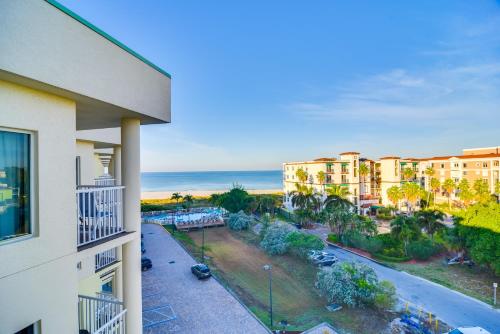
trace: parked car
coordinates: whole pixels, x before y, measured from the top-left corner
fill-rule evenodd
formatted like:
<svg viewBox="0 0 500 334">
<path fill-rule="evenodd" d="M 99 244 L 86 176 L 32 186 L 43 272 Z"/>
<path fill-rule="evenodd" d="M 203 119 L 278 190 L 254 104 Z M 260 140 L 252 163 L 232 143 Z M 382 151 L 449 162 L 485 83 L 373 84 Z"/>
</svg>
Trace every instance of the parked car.
<svg viewBox="0 0 500 334">
<path fill-rule="evenodd" d="M 211 272 L 208 266 L 204 264 L 200 263 L 193 265 L 191 268 L 192 273 L 199 279 L 209 278 L 211 276 Z"/>
<path fill-rule="evenodd" d="M 144 243 L 141 239 L 141 252 L 143 255 L 146 251 L 144 244 Z"/>
<path fill-rule="evenodd" d="M 313 258 L 312 261 L 315 265 L 324 266 L 328 266 L 332 265 L 338 261 L 338 258 L 332 254 L 328 254 L 326 255 L 319 255 Z"/>
<path fill-rule="evenodd" d="M 308 259 L 312 260 L 316 257 L 320 255 L 326 256 L 330 254 L 324 251 L 312 250 L 308 252 Z"/>
<path fill-rule="evenodd" d="M 152 262 L 149 258 L 143 257 L 141 259 L 141 269 L 142 271 L 146 271 L 152 268 Z"/>
</svg>

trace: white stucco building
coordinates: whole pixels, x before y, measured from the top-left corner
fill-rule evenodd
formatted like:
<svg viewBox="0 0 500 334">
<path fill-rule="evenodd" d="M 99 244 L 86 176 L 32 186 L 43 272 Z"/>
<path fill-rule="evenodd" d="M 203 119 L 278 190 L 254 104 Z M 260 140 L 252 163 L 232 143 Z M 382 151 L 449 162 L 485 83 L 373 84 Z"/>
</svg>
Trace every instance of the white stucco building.
<svg viewBox="0 0 500 334">
<path fill-rule="evenodd" d="M 170 123 L 170 75 L 94 26 L 52 0 L 21 0 L 17 1 L 0 1 L 0 312 L 0 333 L 142 333 L 140 228 L 140 125 Z"/>
</svg>

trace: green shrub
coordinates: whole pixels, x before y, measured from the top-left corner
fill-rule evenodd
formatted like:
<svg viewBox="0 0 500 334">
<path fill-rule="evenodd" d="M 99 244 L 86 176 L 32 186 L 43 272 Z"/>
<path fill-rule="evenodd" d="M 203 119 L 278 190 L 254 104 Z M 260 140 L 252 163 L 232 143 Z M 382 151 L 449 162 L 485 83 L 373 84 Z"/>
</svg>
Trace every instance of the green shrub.
<svg viewBox="0 0 500 334">
<path fill-rule="evenodd" d="M 328 234 L 327 241 L 331 242 L 332 243 L 340 243 L 339 237 L 335 234 L 332 233 Z"/>
<path fill-rule="evenodd" d="M 322 240 L 318 237 L 314 235 L 297 232 L 292 232 L 287 236 L 286 240 L 289 250 L 295 254 L 301 257 L 306 257 L 308 252 L 311 250 L 321 250 L 324 248 L 324 244 Z"/>
<path fill-rule="evenodd" d="M 416 241 L 411 242 L 408 246 L 408 255 L 415 259 L 422 260 L 426 260 L 440 251 L 441 249 L 440 245 L 436 244 L 431 240 L 426 238 L 421 239 Z"/>
<path fill-rule="evenodd" d="M 375 216 L 379 219 L 384 220 L 391 220 L 395 218 L 395 216 L 388 214 L 378 214 Z"/>
<path fill-rule="evenodd" d="M 154 204 L 141 204 L 141 212 L 159 211 L 165 210 L 165 206 L 164 205 Z"/>
<path fill-rule="evenodd" d="M 370 253 L 374 253 L 378 252 L 382 249 L 383 245 L 382 241 L 379 240 L 373 237 L 369 237 L 355 231 L 353 231 L 343 236 L 343 240 L 346 245 L 366 251 Z"/>
<path fill-rule="evenodd" d="M 373 302 L 375 307 L 380 310 L 391 310 L 395 305 L 397 300 L 396 295 L 396 289 L 394 285 L 390 281 L 384 280 L 379 283 L 377 291 Z"/>
<path fill-rule="evenodd" d="M 266 231 L 264 237 L 261 242 L 260 245 L 266 252 L 272 255 L 280 255 L 285 254 L 288 250 L 289 244 L 287 240 L 288 235 L 296 230 L 289 224 L 285 223 L 274 223 L 269 226 Z"/>
<path fill-rule="evenodd" d="M 248 229 L 250 225 L 252 220 L 251 216 L 247 215 L 242 211 L 237 212 L 239 213 L 233 213 L 229 214 L 228 223 L 228 227 L 233 230 L 239 231 Z"/>
</svg>

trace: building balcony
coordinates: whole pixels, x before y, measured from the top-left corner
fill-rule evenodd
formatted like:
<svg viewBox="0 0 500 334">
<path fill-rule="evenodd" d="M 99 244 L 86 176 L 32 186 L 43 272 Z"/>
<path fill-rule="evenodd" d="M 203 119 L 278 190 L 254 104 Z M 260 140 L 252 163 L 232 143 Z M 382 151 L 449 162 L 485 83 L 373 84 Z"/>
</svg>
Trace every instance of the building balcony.
<svg viewBox="0 0 500 334">
<path fill-rule="evenodd" d="M 101 176 L 95 179 L 94 180 L 96 186 L 115 186 L 116 181 L 114 178 L 105 176 Z"/>
<path fill-rule="evenodd" d="M 98 298 L 94 297 L 79 295 L 78 298 L 78 309 L 79 333 L 84 334 L 125 334 L 126 332 L 125 316 L 127 311 L 123 306 L 123 302 L 119 301 L 111 295 L 104 294 L 100 294 Z"/>
<path fill-rule="evenodd" d="M 80 247 L 124 232 L 123 215 L 123 186 L 79 186 L 76 191 L 77 213 L 77 246 Z"/>
<path fill-rule="evenodd" d="M 110 249 L 95 255 L 95 272 L 96 272 L 113 264 L 117 262 L 118 260 L 117 251 L 117 247 Z"/>
</svg>

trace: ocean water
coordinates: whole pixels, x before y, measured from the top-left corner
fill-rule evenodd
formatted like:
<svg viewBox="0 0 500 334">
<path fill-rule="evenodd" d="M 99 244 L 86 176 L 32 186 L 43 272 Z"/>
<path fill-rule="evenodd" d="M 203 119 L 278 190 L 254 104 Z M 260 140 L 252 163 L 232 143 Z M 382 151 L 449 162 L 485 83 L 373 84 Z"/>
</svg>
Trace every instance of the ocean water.
<svg viewBox="0 0 500 334">
<path fill-rule="evenodd" d="M 282 189 L 282 170 L 273 170 L 271 171 L 220 171 L 198 172 L 147 172 L 141 173 L 141 181 L 142 191 L 181 191 L 204 190 L 221 190 L 230 189 L 233 184 L 237 184 L 242 185 L 246 190 Z"/>
</svg>

